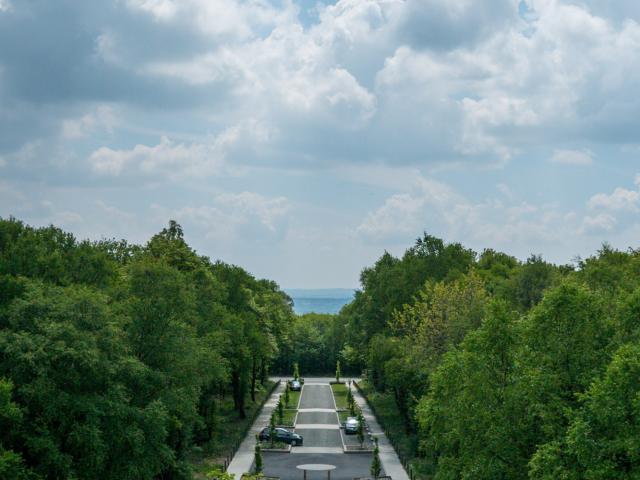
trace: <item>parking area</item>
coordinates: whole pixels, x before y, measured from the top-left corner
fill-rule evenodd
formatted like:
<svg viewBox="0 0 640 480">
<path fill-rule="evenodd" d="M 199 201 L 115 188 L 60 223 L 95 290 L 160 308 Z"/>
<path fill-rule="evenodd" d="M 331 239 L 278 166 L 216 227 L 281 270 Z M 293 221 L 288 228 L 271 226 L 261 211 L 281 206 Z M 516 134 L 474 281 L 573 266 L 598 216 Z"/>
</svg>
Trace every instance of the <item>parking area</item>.
<svg viewBox="0 0 640 480">
<path fill-rule="evenodd" d="M 297 469 L 296 466 L 306 464 L 326 464 L 335 465 L 337 468 L 331 472 L 331 480 L 352 480 L 357 477 L 368 476 L 372 458 L 372 454 L 346 454 L 342 453 L 334 454 L 325 453 L 309 454 L 288 454 L 266 453 L 264 455 L 265 466 L 264 471 L 266 476 L 280 477 L 283 480 L 303 480 L 303 472 Z M 323 472 L 307 472 L 307 480 L 327 480 L 327 474 Z"/>
<path fill-rule="evenodd" d="M 304 438 L 304 447 L 342 447 L 339 429 L 332 429 L 316 428 L 302 429 L 296 428 L 295 432 L 299 434 Z"/>
<path fill-rule="evenodd" d="M 358 436 L 355 434 L 345 434 L 344 428 L 343 430 L 342 428 L 340 432 L 341 434 L 344 445 L 360 446 L 360 441 L 358 440 Z M 365 445 L 369 445 L 372 443 L 369 439 L 368 435 L 365 434 Z"/>
</svg>

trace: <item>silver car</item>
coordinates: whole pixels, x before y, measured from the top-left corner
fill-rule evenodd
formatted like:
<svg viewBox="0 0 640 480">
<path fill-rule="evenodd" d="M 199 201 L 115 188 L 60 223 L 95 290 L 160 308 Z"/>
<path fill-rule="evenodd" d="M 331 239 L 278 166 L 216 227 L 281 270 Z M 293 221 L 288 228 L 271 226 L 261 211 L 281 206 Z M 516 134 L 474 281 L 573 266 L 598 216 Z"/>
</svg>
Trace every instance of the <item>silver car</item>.
<svg viewBox="0 0 640 480">
<path fill-rule="evenodd" d="M 358 419 L 355 417 L 348 417 L 345 423 L 345 434 L 356 434 L 358 430 L 359 424 Z"/>
</svg>

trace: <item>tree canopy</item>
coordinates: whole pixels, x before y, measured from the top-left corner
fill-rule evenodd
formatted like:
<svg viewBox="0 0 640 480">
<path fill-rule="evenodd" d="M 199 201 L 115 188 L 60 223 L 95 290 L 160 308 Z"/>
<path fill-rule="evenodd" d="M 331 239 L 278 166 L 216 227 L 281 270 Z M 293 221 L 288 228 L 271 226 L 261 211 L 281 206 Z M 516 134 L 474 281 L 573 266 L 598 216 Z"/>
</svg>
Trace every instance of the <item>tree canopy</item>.
<svg viewBox="0 0 640 480">
<path fill-rule="evenodd" d="M 436 479 L 610 479 L 637 478 L 640 473 L 637 449 L 638 378 L 634 370 L 640 361 L 640 250 L 618 251 L 606 244 L 595 255 L 571 265 L 555 265 L 534 254 L 524 261 L 488 248 L 479 255 L 459 244 L 448 244 L 425 233 L 400 258 L 385 252 L 373 266 L 363 269 L 360 289 L 334 320 L 346 334 L 338 357 L 347 368 L 361 369 L 368 384 L 380 398 L 394 399 L 396 416 L 404 426 L 404 435 L 416 444 L 411 448 L 421 473 Z M 306 335 L 315 352 L 328 349 L 323 337 L 312 332 Z"/>
<path fill-rule="evenodd" d="M 0 445 L 0 478 L 25 479 L 190 479 L 187 458 L 192 447 L 212 441 L 220 434 L 216 404 L 227 391 L 232 393 L 237 416 L 244 416 L 245 396 L 254 394 L 264 381 L 294 318 L 290 300 L 273 281 L 259 280 L 241 268 L 199 256 L 185 241 L 182 229 L 174 220 L 144 246 L 130 245 L 125 241 L 105 240 L 98 242 L 81 241 L 53 226 L 36 229 L 12 218 L 0 221 Z"/>
</svg>

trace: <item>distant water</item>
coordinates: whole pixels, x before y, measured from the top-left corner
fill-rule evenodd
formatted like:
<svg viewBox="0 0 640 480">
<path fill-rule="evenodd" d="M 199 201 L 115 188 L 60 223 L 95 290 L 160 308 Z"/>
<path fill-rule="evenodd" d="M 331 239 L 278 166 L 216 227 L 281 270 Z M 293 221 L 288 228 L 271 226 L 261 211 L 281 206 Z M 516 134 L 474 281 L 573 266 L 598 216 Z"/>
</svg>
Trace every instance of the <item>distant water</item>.
<svg viewBox="0 0 640 480">
<path fill-rule="evenodd" d="M 312 313 L 321 313 L 334 314 L 338 313 L 343 306 L 353 300 L 354 290 L 348 289 L 287 289 L 286 292 L 293 300 L 295 313 L 299 314 Z"/>
</svg>

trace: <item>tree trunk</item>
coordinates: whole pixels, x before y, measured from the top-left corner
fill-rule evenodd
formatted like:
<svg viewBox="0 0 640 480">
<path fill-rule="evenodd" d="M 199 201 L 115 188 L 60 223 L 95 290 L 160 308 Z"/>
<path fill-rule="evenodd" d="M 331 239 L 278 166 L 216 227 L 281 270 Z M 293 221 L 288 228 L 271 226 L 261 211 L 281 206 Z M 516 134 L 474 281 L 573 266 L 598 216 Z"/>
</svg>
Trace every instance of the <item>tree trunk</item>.
<svg viewBox="0 0 640 480">
<path fill-rule="evenodd" d="M 255 355 L 253 358 L 252 364 L 251 385 L 251 396 L 252 402 L 256 402 L 255 395 L 256 390 L 257 368 L 257 363 Z"/>
<path fill-rule="evenodd" d="M 245 390 L 241 384 L 242 380 L 239 371 L 235 370 L 232 373 L 232 385 L 233 391 L 234 407 L 238 414 L 241 419 L 247 418 L 244 407 L 244 394 Z"/>
<path fill-rule="evenodd" d="M 266 359 L 262 356 L 261 362 L 260 379 L 261 385 L 263 385 L 264 386 L 267 379 L 267 370 Z"/>
</svg>

